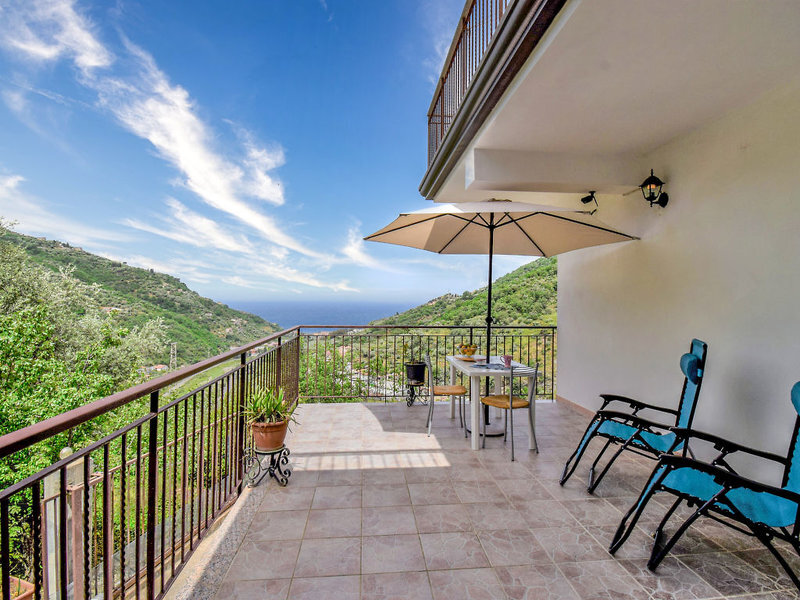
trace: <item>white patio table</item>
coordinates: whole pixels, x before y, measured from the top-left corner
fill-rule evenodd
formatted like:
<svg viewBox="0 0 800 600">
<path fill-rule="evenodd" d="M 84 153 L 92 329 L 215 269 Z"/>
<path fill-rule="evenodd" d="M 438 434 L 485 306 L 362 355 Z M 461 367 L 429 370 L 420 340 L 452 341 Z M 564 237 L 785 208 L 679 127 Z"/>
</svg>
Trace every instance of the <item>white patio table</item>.
<svg viewBox="0 0 800 600">
<path fill-rule="evenodd" d="M 462 360 L 456 356 L 447 355 L 446 359 L 450 366 L 450 385 L 456 384 L 456 372 L 459 371 L 470 378 L 471 422 L 472 426 L 471 437 L 471 449 L 480 450 L 480 434 L 479 430 L 481 405 L 480 380 L 484 377 L 492 377 L 494 381 L 495 394 L 502 394 L 502 379 L 510 377 L 510 369 L 505 367 L 501 362 L 500 357 L 492 357 L 488 365 Z M 530 420 L 524 419 L 528 425 L 529 450 L 535 448 Z M 450 417 L 455 418 L 455 397 L 451 396 L 450 401 Z M 528 366 L 516 361 L 512 361 L 514 368 Z M 528 387 L 535 385 L 534 377 L 528 377 Z M 486 357 L 475 355 L 473 359 L 483 359 Z M 535 402 L 535 392 L 532 400 Z"/>
</svg>

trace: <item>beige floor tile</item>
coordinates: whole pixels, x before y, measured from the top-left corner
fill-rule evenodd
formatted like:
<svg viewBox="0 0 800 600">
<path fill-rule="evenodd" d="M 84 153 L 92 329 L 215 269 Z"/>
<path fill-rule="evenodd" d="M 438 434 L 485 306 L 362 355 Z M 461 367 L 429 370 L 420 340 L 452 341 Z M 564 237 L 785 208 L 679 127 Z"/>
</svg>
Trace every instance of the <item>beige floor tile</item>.
<svg viewBox="0 0 800 600">
<path fill-rule="evenodd" d="M 468 569 L 433 571 L 429 573 L 431 587 L 435 600 L 506 600 L 506 595 L 494 571 L 487 568 L 485 569 Z"/>
<path fill-rule="evenodd" d="M 445 504 L 441 505 L 415 505 L 413 509 L 418 531 L 424 533 L 459 532 L 470 531 L 473 527 L 465 505 L 457 504 Z"/>
<path fill-rule="evenodd" d="M 483 531 L 478 533 L 479 540 L 490 562 L 493 567 L 538 564 L 551 562 L 550 556 L 540 544 L 531 530 L 521 529 Z"/>
<path fill-rule="evenodd" d="M 405 572 L 401 573 L 362 574 L 361 593 L 361 600 L 433 600 L 431 589 L 427 572 Z"/>
<path fill-rule="evenodd" d="M 408 484 L 408 488 L 412 504 L 416 505 L 451 504 L 461 503 L 451 483 L 445 482 L 438 482 L 436 483 L 420 483 Z"/>
<path fill-rule="evenodd" d="M 375 485 L 367 486 L 363 487 L 362 500 L 363 507 L 391 506 L 410 505 L 411 503 L 407 486 L 404 482 L 403 484 Z"/>
<path fill-rule="evenodd" d="M 227 573 L 226 579 L 230 581 L 265 579 L 275 579 L 291 577 L 294 570 L 301 542 L 299 540 L 255 542 L 245 540 L 242 544 Z"/>
<path fill-rule="evenodd" d="M 335 576 L 329 577 L 296 578 L 292 580 L 288 598 L 290 600 L 359 600 L 360 577 L 356 576 Z"/>
<path fill-rule="evenodd" d="M 649 593 L 620 565 L 613 560 L 569 563 L 562 563 L 558 567 L 582 599 L 625 600 L 644 600 L 649 598 Z"/>
<path fill-rule="evenodd" d="M 554 564 L 540 564 L 523 566 L 501 567 L 495 569 L 496 574 L 509 600 L 579 600 L 579 597 L 564 576 Z"/>
<path fill-rule="evenodd" d="M 389 535 L 365 537 L 362 540 L 362 573 L 380 573 L 414 571 L 421 571 L 425 569 L 425 562 L 423 558 L 419 537 L 415 535 Z"/>
<path fill-rule="evenodd" d="M 475 534 L 468 532 L 454 532 L 452 533 L 442 533 L 420 534 L 420 538 L 427 568 L 431 570 L 482 567 L 489 567 L 489 562 Z"/>
<path fill-rule="evenodd" d="M 361 523 L 362 517 L 360 508 L 347 508 L 343 509 L 314 509 L 309 512 L 304 538 L 356 537 L 361 535 Z"/>
<path fill-rule="evenodd" d="M 362 509 L 362 528 L 364 536 L 373 535 L 412 534 L 417 534 L 417 528 L 413 512 L 411 506 L 389 506 L 387 507 L 370 507 Z"/>
<path fill-rule="evenodd" d="M 286 600 L 289 590 L 291 579 L 273 579 L 271 580 L 258 580 L 227 582 L 223 582 L 215 597 L 216 600 Z"/>
<path fill-rule="evenodd" d="M 245 539 L 256 542 L 266 542 L 278 540 L 302 539 L 305 529 L 309 510 L 301 510 L 299 511 L 266 511 L 257 513 L 250 527 Z"/>
<path fill-rule="evenodd" d="M 315 488 L 315 491 L 311 508 L 316 509 L 349 508 L 361 507 L 361 498 L 362 486 L 349 485 L 347 486 L 328 486 Z"/>
<path fill-rule="evenodd" d="M 305 539 L 302 543 L 294 572 L 294 577 L 314 577 L 336 575 L 360 574 L 361 550 L 361 537 L 345 538 Z"/>
</svg>

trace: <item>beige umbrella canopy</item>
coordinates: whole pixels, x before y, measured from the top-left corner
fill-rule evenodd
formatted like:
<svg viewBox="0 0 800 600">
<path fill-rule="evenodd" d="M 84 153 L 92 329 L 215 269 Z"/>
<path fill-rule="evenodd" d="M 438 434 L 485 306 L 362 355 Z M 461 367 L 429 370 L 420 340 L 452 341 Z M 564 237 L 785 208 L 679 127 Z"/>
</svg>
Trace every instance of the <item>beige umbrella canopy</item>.
<svg viewBox="0 0 800 600">
<path fill-rule="evenodd" d="M 403 213 L 391 223 L 363 239 L 418 248 L 442 254 L 488 254 L 489 260 L 487 323 L 487 345 L 491 331 L 492 283 L 492 258 L 494 254 L 536 256 L 551 256 L 582 248 L 639 239 L 633 236 L 615 230 L 586 212 L 501 200 L 493 200 L 483 202 L 448 204 L 441 204 L 409 213 Z"/>
<path fill-rule="evenodd" d="M 609 227 L 586 212 L 507 201 L 493 201 L 437 205 L 421 210 L 402 214 L 387 226 L 368 236 L 364 240 L 382 242 L 418 248 L 442 254 L 492 254 L 538 256 L 547 257 L 586 247 L 639 239 Z"/>
</svg>

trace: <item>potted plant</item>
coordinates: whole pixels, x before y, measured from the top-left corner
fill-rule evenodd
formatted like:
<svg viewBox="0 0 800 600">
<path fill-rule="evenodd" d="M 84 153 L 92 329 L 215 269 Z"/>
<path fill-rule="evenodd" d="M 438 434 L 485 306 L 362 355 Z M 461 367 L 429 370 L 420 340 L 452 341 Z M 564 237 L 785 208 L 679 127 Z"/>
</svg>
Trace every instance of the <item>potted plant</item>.
<svg viewBox="0 0 800 600">
<path fill-rule="evenodd" d="M 245 408 L 245 416 L 249 422 L 254 441 L 255 448 L 260 451 L 266 451 L 277 450 L 283 446 L 289 422 L 294 420 L 293 414 L 296 406 L 295 402 L 289 403 L 285 402 L 284 388 L 273 389 L 265 387 L 253 392 L 250 396 Z"/>
<path fill-rule="evenodd" d="M 13 576 L 10 577 L 11 591 L 11 596 L 12 600 L 27 600 L 33 597 L 35 589 L 35 586 L 31 583 Z"/>
</svg>

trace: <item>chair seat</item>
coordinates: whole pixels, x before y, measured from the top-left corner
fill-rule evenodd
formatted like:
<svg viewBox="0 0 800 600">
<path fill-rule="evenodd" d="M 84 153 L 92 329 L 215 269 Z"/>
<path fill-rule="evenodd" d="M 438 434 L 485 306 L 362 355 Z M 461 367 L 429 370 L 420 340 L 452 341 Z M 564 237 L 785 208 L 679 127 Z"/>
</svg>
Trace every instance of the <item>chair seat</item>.
<svg viewBox="0 0 800 600">
<path fill-rule="evenodd" d="M 456 396 L 463 396 L 467 394 L 467 390 L 465 386 L 459 385 L 434 385 L 433 392 L 435 396 L 447 396 L 451 395 Z"/>
<path fill-rule="evenodd" d="M 481 403 L 498 408 L 507 409 L 509 404 L 509 399 L 508 395 L 490 395 L 481 398 Z M 512 409 L 528 407 L 530 403 L 526 399 L 519 397 L 513 397 Z"/>
</svg>

